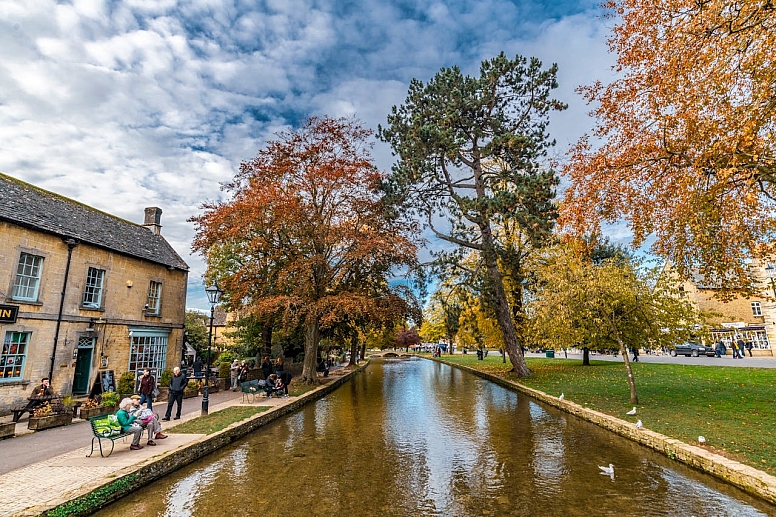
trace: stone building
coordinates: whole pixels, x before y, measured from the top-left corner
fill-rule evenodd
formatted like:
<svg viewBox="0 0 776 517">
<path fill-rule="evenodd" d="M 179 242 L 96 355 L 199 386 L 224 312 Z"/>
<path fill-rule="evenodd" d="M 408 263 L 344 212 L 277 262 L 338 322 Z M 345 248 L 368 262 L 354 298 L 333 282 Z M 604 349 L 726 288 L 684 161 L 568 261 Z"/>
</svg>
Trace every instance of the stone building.
<svg viewBox="0 0 776 517">
<path fill-rule="evenodd" d="M 724 301 L 715 296 L 717 289 L 706 284 L 701 275 L 693 274 L 689 279 L 679 280 L 668 264 L 664 272 L 672 275 L 678 288 L 679 296 L 688 300 L 699 310 L 715 313 L 719 315 L 711 319 L 713 341 L 722 340 L 726 345 L 730 354 L 730 341 L 740 339 L 753 343 L 752 355 L 772 356 L 772 344 L 776 338 L 776 303 L 769 295 L 776 294 L 776 290 L 771 294 L 772 282 L 769 278 L 767 266 L 762 268 L 759 264 L 753 263 L 750 270 L 762 284 L 762 295 L 747 297 L 738 296 L 730 300 Z"/>
<path fill-rule="evenodd" d="M 6 414 L 12 406 L 26 401 L 32 387 L 44 377 L 51 377 L 54 390 L 60 394 L 88 394 L 98 377 L 112 376 L 116 381 L 122 373 L 149 367 L 160 371 L 178 364 L 181 360 L 188 266 L 161 235 L 161 208 L 146 208 L 144 224 L 138 225 L 0 173 L 0 235 L 4 244 L 0 253 L 0 334 L 4 338 L 0 364 L 0 414 Z"/>
</svg>

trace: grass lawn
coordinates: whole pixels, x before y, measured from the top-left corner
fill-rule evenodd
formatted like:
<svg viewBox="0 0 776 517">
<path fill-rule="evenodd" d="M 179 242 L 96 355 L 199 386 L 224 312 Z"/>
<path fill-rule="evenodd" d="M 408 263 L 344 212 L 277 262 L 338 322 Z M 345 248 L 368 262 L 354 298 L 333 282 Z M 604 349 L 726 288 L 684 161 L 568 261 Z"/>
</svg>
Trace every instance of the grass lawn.
<svg viewBox="0 0 776 517">
<path fill-rule="evenodd" d="M 216 412 L 210 413 L 205 417 L 200 416 L 174 427 L 174 433 L 191 434 L 211 434 L 227 427 L 233 423 L 243 420 L 254 415 L 268 410 L 272 408 L 271 406 L 232 406 Z"/>
<path fill-rule="evenodd" d="M 492 354 L 480 362 L 472 355 L 441 356 L 443 361 L 464 365 L 518 382 L 551 395 L 565 394 L 565 400 L 627 420 L 641 419 L 646 428 L 695 445 L 700 434 L 707 439 L 706 447 L 720 454 L 767 472 L 776 476 L 776 369 L 643 363 L 632 363 L 639 402 L 636 417 L 624 415 L 631 408 L 626 371 L 623 362 L 591 360 L 591 366 L 582 366 L 580 359 L 565 359 L 525 358 L 533 373 L 531 377 L 520 379 L 509 373 L 510 363 L 503 364 L 499 354 Z"/>
</svg>

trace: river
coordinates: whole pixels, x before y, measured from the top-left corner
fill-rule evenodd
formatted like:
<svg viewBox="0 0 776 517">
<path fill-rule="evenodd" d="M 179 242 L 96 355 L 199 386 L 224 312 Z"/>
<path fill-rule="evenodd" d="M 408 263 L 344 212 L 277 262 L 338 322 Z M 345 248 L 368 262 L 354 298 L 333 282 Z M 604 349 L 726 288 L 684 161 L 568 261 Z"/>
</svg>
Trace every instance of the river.
<svg viewBox="0 0 776 517">
<path fill-rule="evenodd" d="M 237 516 L 451 516 L 735 516 L 776 515 L 776 507 L 587 422 L 455 368 L 423 359 L 376 360 L 362 373 L 326 397 L 272 423 L 237 442 L 126 497 L 99 512 L 98 516 Z M 614 464 L 614 478 L 600 473 L 598 465 Z"/>
</svg>

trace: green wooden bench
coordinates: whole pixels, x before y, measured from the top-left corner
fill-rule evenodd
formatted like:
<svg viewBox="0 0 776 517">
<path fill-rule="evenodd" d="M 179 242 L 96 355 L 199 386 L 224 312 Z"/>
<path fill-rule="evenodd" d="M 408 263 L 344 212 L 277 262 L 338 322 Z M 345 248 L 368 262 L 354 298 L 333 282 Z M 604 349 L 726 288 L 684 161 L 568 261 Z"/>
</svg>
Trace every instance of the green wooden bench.
<svg viewBox="0 0 776 517">
<path fill-rule="evenodd" d="M 111 441 L 111 448 L 108 457 L 112 454 L 115 444 L 115 440 L 128 436 L 133 435 L 132 431 L 114 433 L 106 434 L 104 426 L 98 424 L 106 421 L 108 415 L 102 415 L 89 418 L 90 425 L 93 435 L 90 454 L 86 455 L 89 457 L 94 453 L 94 443 L 97 439 L 101 457 L 106 457 L 103 453 L 103 449 L 100 441 L 104 439 Z"/>
<path fill-rule="evenodd" d="M 256 395 L 264 390 L 263 381 L 255 380 L 243 382 L 241 384 L 241 389 L 243 396 L 243 403 L 249 396 L 252 402 L 254 402 Z"/>
</svg>

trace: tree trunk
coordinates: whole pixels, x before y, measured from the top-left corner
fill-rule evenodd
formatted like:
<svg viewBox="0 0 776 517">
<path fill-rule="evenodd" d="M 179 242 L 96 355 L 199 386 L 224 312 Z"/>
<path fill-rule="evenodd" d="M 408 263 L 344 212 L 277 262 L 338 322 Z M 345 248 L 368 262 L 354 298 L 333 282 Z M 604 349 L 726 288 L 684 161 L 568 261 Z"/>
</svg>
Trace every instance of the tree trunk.
<svg viewBox="0 0 776 517">
<path fill-rule="evenodd" d="M 348 366 L 354 366 L 358 364 L 357 358 L 358 350 L 358 333 L 354 330 L 351 340 L 350 355 L 350 361 Z"/>
<path fill-rule="evenodd" d="M 630 392 L 630 404 L 638 404 L 638 398 L 633 374 L 630 361 L 628 351 L 621 339 L 619 333 L 615 333 L 616 338 L 619 345 L 620 351 L 623 357 L 627 373 Z"/>
<path fill-rule="evenodd" d="M 273 332 L 273 323 L 268 322 L 263 325 L 262 329 L 263 355 L 266 356 L 271 357 L 272 334 Z"/>
<path fill-rule="evenodd" d="M 582 365 L 586 366 L 590 366 L 590 352 L 589 348 L 585 347 L 583 347 L 583 356 Z"/>
<path fill-rule="evenodd" d="M 531 372 L 526 365 L 523 351 L 518 339 L 511 311 L 508 303 L 501 273 L 498 268 L 497 254 L 495 249 L 493 236 L 489 224 L 481 224 L 480 229 L 482 237 L 482 254 L 487 271 L 492 294 L 496 308 L 496 316 L 503 335 L 505 347 L 513 367 L 512 371 L 519 377 L 529 376 Z"/>
<path fill-rule="evenodd" d="M 308 315 L 305 322 L 305 355 L 302 374 L 302 382 L 309 384 L 318 384 L 317 368 L 318 345 L 320 338 L 320 332 L 319 321 L 316 315 Z"/>
</svg>

